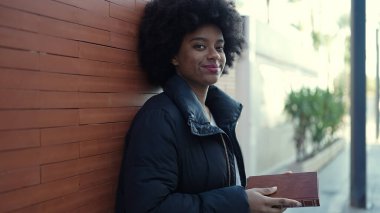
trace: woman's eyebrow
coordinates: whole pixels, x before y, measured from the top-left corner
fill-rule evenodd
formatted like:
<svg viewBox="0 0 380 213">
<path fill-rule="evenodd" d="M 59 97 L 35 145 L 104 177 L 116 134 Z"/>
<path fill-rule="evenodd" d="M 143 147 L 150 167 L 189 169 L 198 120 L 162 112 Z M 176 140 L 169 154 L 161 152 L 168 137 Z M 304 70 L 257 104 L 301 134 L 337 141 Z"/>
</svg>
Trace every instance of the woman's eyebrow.
<svg viewBox="0 0 380 213">
<path fill-rule="evenodd" d="M 200 40 L 203 41 L 207 41 L 207 39 L 203 37 L 195 37 L 189 40 L 192 41 L 196 41 Z"/>
<path fill-rule="evenodd" d="M 195 37 L 189 40 L 192 41 L 199 41 L 197 40 L 204 41 L 208 41 L 208 39 L 204 37 Z M 220 38 L 222 39 L 218 39 L 217 42 L 218 43 L 224 43 L 224 39 Z"/>
</svg>

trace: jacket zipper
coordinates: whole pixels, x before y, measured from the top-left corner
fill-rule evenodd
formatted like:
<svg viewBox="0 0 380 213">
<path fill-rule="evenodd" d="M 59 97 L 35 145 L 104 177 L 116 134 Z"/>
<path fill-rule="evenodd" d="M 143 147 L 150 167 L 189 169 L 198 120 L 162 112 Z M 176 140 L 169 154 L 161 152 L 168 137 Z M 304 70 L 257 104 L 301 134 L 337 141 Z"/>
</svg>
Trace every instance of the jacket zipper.
<svg viewBox="0 0 380 213">
<path fill-rule="evenodd" d="M 231 174 L 230 161 L 228 155 L 227 147 L 224 139 L 222 134 L 220 134 L 224 148 L 226 159 L 227 166 L 228 178 L 228 186 L 232 185 L 231 184 Z"/>
</svg>

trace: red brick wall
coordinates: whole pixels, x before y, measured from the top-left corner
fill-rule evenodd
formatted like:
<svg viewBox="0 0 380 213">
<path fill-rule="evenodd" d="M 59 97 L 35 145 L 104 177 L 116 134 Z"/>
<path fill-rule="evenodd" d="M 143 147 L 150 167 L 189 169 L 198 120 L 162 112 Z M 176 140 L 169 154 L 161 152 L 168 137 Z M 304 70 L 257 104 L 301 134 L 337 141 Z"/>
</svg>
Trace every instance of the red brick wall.
<svg viewBox="0 0 380 213">
<path fill-rule="evenodd" d="M 146 82 L 136 63 L 136 36 L 137 24 L 144 4 L 144 0 L 56 0 L 0 0 L 0 212 L 16 211 L 21 212 L 112 212 L 118 172 L 122 154 L 123 138 L 131 120 L 138 108 L 154 91 Z"/>
<path fill-rule="evenodd" d="M 146 1 L 142 0 L 0 0 L 0 212 L 113 212 L 114 199 L 118 173 L 122 155 L 123 138 L 135 113 L 148 97 L 156 93 L 156 89 L 149 86 L 137 66 L 136 53 L 136 35 L 139 18 Z M 232 75 L 223 79 L 228 84 L 227 89 L 231 89 Z"/>
</svg>

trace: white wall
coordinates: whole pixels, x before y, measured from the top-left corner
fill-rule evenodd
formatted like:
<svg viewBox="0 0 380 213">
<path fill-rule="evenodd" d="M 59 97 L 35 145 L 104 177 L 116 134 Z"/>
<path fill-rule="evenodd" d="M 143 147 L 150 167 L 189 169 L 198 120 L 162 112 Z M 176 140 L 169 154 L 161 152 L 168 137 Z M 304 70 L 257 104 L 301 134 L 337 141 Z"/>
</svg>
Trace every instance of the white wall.
<svg viewBox="0 0 380 213">
<path fill-rule="evenodd" d="M 247 36 L 249 47 L 236 66 L 236 98 L 244 104 L 244 110 L 238 126 L 238 137 L 242 147 L 246 165 L 247 175 L 270 173 L 283 165 L 295 161 L 295 151 L 294 144 L 292 140 L 293 133 L 291 124 L 287 121 L 283 111 L 286 96 L 291 89 L 297 89 L 303 86 L 316 86 L 320 84 L 319 77 L 317 70 L 322 68 L 318 55 L 313 50 L 310 43 L 302 42 L 302 35 L 298 35 L 294 32 L 278 32 L 266 24 L 250 19 L 248 26 Z"/>
</svg>

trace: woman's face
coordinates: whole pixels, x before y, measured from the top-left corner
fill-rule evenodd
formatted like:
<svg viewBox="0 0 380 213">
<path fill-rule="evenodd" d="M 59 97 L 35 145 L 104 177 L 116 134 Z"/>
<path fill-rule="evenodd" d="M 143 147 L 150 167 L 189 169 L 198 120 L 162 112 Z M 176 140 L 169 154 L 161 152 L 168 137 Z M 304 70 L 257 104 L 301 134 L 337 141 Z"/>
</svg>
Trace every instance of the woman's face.
<svg viewBox="0 0 380 213">
<path fill-rule="evenodd" d="M 225 65 L 226 61 L 224 50 L 224 42 L 223 35 L 220 29 L 214 25 L 204 25 L 193 32 L 186 35 L 185 36 L 181 44 L 178 54 L 174 57 L 172 62 L 176 67 L 177 73 L 185 79 L 192 88 L 204 88 L 217 82 L 221 75 Z"/>
</svg>

